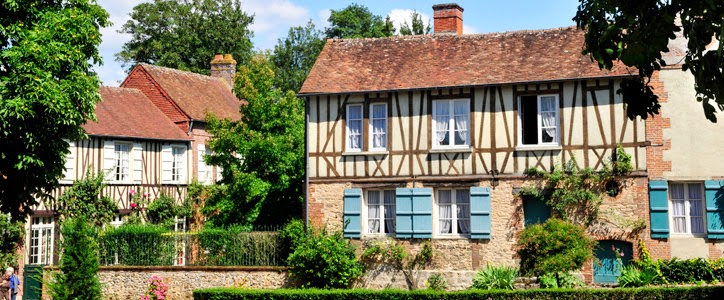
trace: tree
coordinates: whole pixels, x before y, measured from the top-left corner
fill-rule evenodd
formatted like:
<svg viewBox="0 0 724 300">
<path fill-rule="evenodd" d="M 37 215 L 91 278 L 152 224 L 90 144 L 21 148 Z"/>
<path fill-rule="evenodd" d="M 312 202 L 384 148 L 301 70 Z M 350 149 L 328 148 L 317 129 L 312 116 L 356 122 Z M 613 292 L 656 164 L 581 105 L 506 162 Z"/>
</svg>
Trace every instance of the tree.
<svg viewBox="0 0 724 300">
<path fill-rule="evenodd" d="M 241 225 L 250 225 L 254 223 L 279 224 L 299 214 L 301 210 L 304 169 L 304 104 L 293 92 L 283 93 L 274 86 L 274 73 L 265 53 L 261 53 L 254 56 L 248 65 L 241 67 L 237 75 L 236 84 L 237 98 L 247 100 L 248 105 L 242 105 L 240 110 L 242 117 L 241 121 L 220 120 L 209 117 L 209 132 L 214 136 L 207 145 L 216 153 L 206 158 L 209 164 L 223 166 L 223 177 L 222 184 L 214 188 L 206 202 L 204 209 L 209 216 L 206 224 L 216 226 L 236 224 Z"/>
<path fill-rule="evenodd" d="M 577 14 L 573 19 L 578 27 L 586 31 L 584 54 L 590 54 L 600 67 L 610 69 L 617 59 L 627 66 L 638 68 L 638 78 L 624 81 L 620 91 L 628 105 L 627 115 L 632 119 L 638 116 L 645 120 L 647 116 L 657 114 L 660 107 L 658 99 L 647 81 L 655 71 L 666 65 L 661 53 L 669 51 L 668 42 L 680 31 L 688 41 L 682 70 L 691 72 L 694 77 L 697 100 L 702 103 L 705 117 L 713 122 L 717 122 L 715 103 L 719 110 L 724 110 L 724 46 L 722 42 L 723 28 L 724 2 L 712 0 L 702 1 L 630 1 L 608 0 L 581 0 Z M 718 41 L 718 48 L 710 51 L 706 48 Z"/>
<path fill-rule="evenodd" d="M 142 3 L 134 7 L 129 19 L 118 32 L 131 34 L 131 40 L 124 44 L 122 51 L 116 54 L 116 60 L 122 62 L 125 67 L 131 68 L 136 64 L 142 62 L 203 74 L 209 74 L 211 58 L 217 53 L 230 53 L 240 64 L 245 64 L 249 59 L 252 47 L 250 39 L 253 34 L 248 28 L 253 22 L 253 16 L 247 15 L 242 9 L 242 2 L 237 0 L 156 0 L 151 3 Z"/>
<path fill-rule="evenodd" d="M 108 13 L 91 0 L 57 0 L 51 1 L 29 0 L 5 1 L 0 5 L 0 211 L 8 213 L 16 220 L 23 220 L 40 198 L 48 198 L 48 192 L 55 188 L 64 170 L 65 157 L 69 153 L 67 140 L 74 140 L 85 136 L 81 125 L 94 117 L 95 104 L 101 99 L 98 90 L 100 81 L 91 69 L 92 65 L 101 63 L 98 47 L 101 41 L 99 29 L 108 25 Z"/>
<path fill-rule="evenodd" d="M 295 93 L 299 91 L 311 68 L 315 62 L 325 43 L 321 32 L 317 30 L 311 20 L 305 26 L 291 27 L 285 39 L 279 39 L 269 60 L 274 65 L 275 81 L 274 86 L 282 91 L 294 91 Z"/>
<path fill-rule="evenodd" d="M 101 226 L 111 221 L 114 216 L 118 213 L 118 206 L 108 196 L 100 196 L 101 191 L 105 185 L 103 184 L 104 178 L 103 174 L 94 174 L 89 170 L 83 179 L 78 180 L 56 200 L 51 200 L 55 203 L 58 213 L 66 219 L 77 217 L 83 217 L 88 220 L 92 220 L 96 226 Z"/>
<path fill-rule="evenodd" d="M 23 244 L 24 230 L 24 224 L 20 221 L 13 221 L 9 220 L 8 215 L 2 214 L 0 217 L 0 266 L 9 266 L 18 267 L 18 249 Z"/>
<path fill-rule="evenodd" d="M 429 34 L 431 30 L 430 25 L 425 26 L 421 16 L 416 10 L 411 13 L 411 25 L 406 21 L 401 25 L 400 30 L 400 35 L 418 35 Z"/>
<path fill-rule="evenodd" d="M 96 241 L 96 231 L 84 217 L 70 219 L 64 222 L 61 230 L 63 239 L 62 242 L 62 253 L 59 266 L 59 272 L 54 274 L 54 281 L 49 283 L 49 290 L 53 299 L 61 300 L 80 299 L 86 300 L 95 299 L 101 299 L 102 295 L 100 282 L 97 276 L 99 267 L 98 248 Z"/>
<path fill-rule="evenodd" d="M 325 31 L 327 38 L 355 38 L 386 37 L 394 35 L 394 27 L 388 17 L 384 22 L 380 16 L 372 14 L 367 7 L 357 4 L 352 4 L 341 10 L 332 10 L 328 21 L 331 25 Z"/>
</svg>

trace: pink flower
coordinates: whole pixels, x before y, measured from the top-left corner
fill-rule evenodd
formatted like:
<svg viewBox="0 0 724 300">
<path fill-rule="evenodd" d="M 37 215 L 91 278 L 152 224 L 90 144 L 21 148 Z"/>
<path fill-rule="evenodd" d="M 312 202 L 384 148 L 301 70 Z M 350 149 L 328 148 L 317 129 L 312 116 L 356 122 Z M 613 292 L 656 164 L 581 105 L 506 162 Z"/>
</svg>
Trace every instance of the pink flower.
<svg viewBox="0 0 724 300">
<path fill-rule="evenodd" d="M 130 204 L 131 208 L 132 209 L 138 208 L 136 207 L 138 206 L 137 203 L 133 202 Z"/>
<path fill-rule="evenodd" d="M 622 251 L 620 254 L 621 257 L 624 257 L 624 253 Z"/>
<path fill-rule="evenodd" d="M 146 197 L 148 197 L 148 193 L 146 192 L 144 193 L 143 194 L 144 199 Z"/>
<path fill-rule="evenodd" d="M 135 194 L 135 190 L 133 189 L 132 188 L 129 192 L 130 195 L 134 195 Z"/>
</svg>

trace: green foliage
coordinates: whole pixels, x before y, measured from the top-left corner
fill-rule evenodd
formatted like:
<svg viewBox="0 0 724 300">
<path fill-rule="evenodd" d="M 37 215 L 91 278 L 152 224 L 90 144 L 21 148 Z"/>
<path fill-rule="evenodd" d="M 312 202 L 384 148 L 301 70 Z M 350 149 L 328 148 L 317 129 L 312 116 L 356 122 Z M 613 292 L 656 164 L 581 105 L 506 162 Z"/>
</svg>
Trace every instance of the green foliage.
<svg viewBox="0 0 724 300">
<path fill-rule="evenodd" d="M 224 174 L 222 184 L 211 188 L 204 210 L 207 217 L 207 225 L 218 227 L 231 224 L 249 225 L 255 222 L 259 224 L 281 224 L 297 216 L 301 210 L 304 173 L 304 103 L 291 92 L 285 93 L 274 87 L 274 74 L 265 54 L 259 54 L 254 57 L 249 65 L 243 66 L 239 70 L 236 81 L 237 98 L 246 100 L 248 104 L 241 107 L 242 121 L 221 120 L 209 117 L 209 132 L 214 136 L 207 144 L 216 154 L 207 157 L 207 161 L 213 165 L 222 166 Z"/>
<path fill-rule="evenodd" d="M 585 233 L 582 227 L 563 220 L 552 218 L 541 224 L 537 224 L 527 227 L 520 233 L 516 244 L 518 256 L 521 260 L 521 273 L 525 275 L 541 275 L 549 273 L 564 273 L 581 268 L 585 262 L 593 258 L 593 249 L 597 242 Z"/>
<path fill-rule="evenodd" d="M 420 250 L 414 255 L 407 251 L 402 243 L 387 240 L 373 242 L 370 246 L 365 249 L 360 258 L 368 269 L 381 264 L 390 266 L 396 270 L 402 272 L 404 276 L 409 290 L 413 290 L 417 289 L 420 275 L 420 270 L 432 263 L 434 252 L 429 241 L 422 242 Z"/>
<path fill-rule="evenodd" d="M 680 283 L 712 282 L 715 279 L 712 267 L 707 260 L 700 258 L 684 260 L 680 260 L 676 258 L 673 258 L 669 260 L 661 260 L 657 262 L 658 268 L 666 282 L 673 284 Z"/>
<path fill-rule="evenodd" d="M 284 247 L 279 238 L 278 234 L 274 232 L 240 232 L 237 228 L 236 230 L 204 228 L 194 235 L 196 240 L 191 239 L 190 243 L 198 243 L 199 249 L 203 254 L 198 256 L 196 260 L 188 263 L 192 265 L 219 266 L 274 266 L 283 265 L 285 256 L 277 255 Z"/>
<path fill-rule="evenodd" d="M 20 221 L 11 221 L 9 215 L 5 214 L 0 214 L 0 266 L 7 267 L 7 266 L 18 267 L 18 248 L 22 245 L 24 237 L 24 224 Z"/>
<path fill-rule="evenodd" d="M 49 292 L 53 299 L 62 300 L 69 299 L 101 299 L 101 285 L 97 275 L 99 267 L 98 250 L 98 246 L 96 242 L 97 232 L 93 227 L 83 216 L 66 220 L 62 226 L 61 233 L 63 238 L 62 243 L 62 253 L 59 266 L 59 272 L 54 274 L 54 281 L 49 282 Z"/>
<path fill-rule="evenodd" d="M 539 280 L 541 288 L 574 288 L 586 286 L 584 282 L 576 276 L 568 272 L 561 272 L 559 273 L 549 273 L 539 276 Z"/>
<path fill-rule="evenodd" d="M 563 166 L 556 166 L 550 174 L 535 168 L 525 169 L 525 176 L 541 178 L 540 182 L 533 186 L 527 186 L 522 188 L 519 195 L 536 199 L 545 202 L 557 216 L 569 220 L 574 223 L 589 226 L 598 216 L 599 208 L 603 200 L 603 194 L 614 196 L 619 193 L 621 186 L 618 177 L 625 176 L 632 172 L 631 156 L 619 145 L 615 154 L 610 162 L 605 164 L 600 171 L 595 171 L 589 168 L 580 169 L 577 165 L 575 158 Z"/>
<path fill-rule="evenodd" d="M 175 250 L 175 239 L 173 235 L 167 234 L 168 230 L 160 226 L 148 224 L 125 224 L 117 228 L 111 228 L 101 233 L 99 237 L 100 255 L 102 264 L 111 265 L 116 264 L 134 266 L 158 266 L 173 265 Z"/>
<path fill-rule="evenodd" d="M 510 290 L 514 289 L 514 284 L 515 280 L 518 276 L 518 269 L 510 266 L 491 266 L 489 263 L 486 267 L 478 271 L 473 279 L 472 289 L 490 290 L 497 289 L 506 289 Z"/>
<path fill-rule="evenodd" d="M 118 213 L 118 205 L 106 196 L 99 196 L 105 185 L 103 182 L 104 178 L 103 174 L 94 174 L 88 169 L 84 178 L 74 181 L 73 185 L 68 189 L 56 200 L 51 200 L 54 204 L 59 214 L 65 218 L 69 218 L 82 217 L 88 220 L 92 220 L 96 226 L 101 226 L 111 221 L 114 216 Z"/>
<path fill-rule="evenodd" d="M 306 289 L 283 289 L 265 290 L 234 288 L 210 288 L 193 291 L 193 300 L 274 300 L 345 300 L 349 299 L 370 300 L 410 300 L 414 299 L 429 300 L 468 300 L 481 299 L 526 300 L 530 299 L 547 300 L 595 300 L 642 299 L 684 299 L 688 300 L 701 299 L 719 299 L 724 292 L 724 286 L 694 286 L 690 287 L 671 287 L 600 289 L 536 289 L 511 291 L 505 290 L 472 290 L 448 292 L 425 290 L 412 291 L 394 290 L 328 290 Z"/>
<path fill-rule="evenodd" d="M 406 21 L 400 27 L 399 31 L 401 35 L 418 35 L 429 34 L 431 30 L 431 27 L 429 23 L 425 26 L 421 16 L 416 10 L 411 13 L 411 24 Z"/>
<path fill-rule="evenodd" d="M 389 18 L 383 20 L 381 16 L 375 15 L 365 6 L 357 4 L 352 4 L 341 10 L 332 10 L 328 20 L 330 24 L 325 30 L 325 35 L 329 38 L 361 38 L 384 37 L 392 36 L 395 30 Z"/>
<path fill-rule="evenodd" d="M 179 216 L 184 217 L 188 216 L 190 213 L 189 205 L 185 201 L 184 205 L 176 205 L 175 200 L 165 194 L 161 194 L 158 198 L 150 202 L 146 211 L 146 217 L 150 223 L 160 225 L 169 228 L 174 228 L 175 217 Z"/>
<path fill-rule="evenodd" d="M 100 28 L 109 25 L 107 12 L 93 1 L 85 0 L 63 0 L 51 1 L 29 0 L 3 1 L 0 5 L 0 212 L 11 214 L 13 220 L 24 220 L 38 200 L 48 197 L 48 193 L 56 187 L 64 171 L 65 158 L 69 151 L 67 140 L 76 140 L 85 136 L 81 124 L 95 118 L 94 111 L 96 103 L 101 100 L 98 88 L 100 81 L 90 67 L 101 63 L 98 47 L 101 41 Z"/>
<path fill-rule="evenodd" d="M 620 276 L 617 279 L 618 284 L 622 287 L 640 287 L 658 283 L 658 275 L 655 269 L 649 268 L 640 269 L 632 265 L 622 267 Z"/>
<path fill-rule="evenodd" d="M 724 6 L 718 1 L 631 1 L 625 2 L 602 0 L 582 0 L 577 13 L 573 19 L 581 29 L 586 30 L 584 54 L 590 54 L 593 59 L 598 62 L 600 68 L 610 69 L 617 60 L 630 67 L 636 67 L 639 78 L 631 81 L 628 88 L 622 84 L 621 92 L 627 104 L 627 113 L 632 119 L 638 116 L 645 120 L 648 115 L 657 114 L 659 109 L 658 98 L 643 78 L 651 78 L 653 73 L 666 65 L 661 53 L 669 52 L 668 44 L 679 32 L 685 38 L 687 47 L 682 70 L 691 72 L 696 82 L 697 101 L 702 103 L 705 116 L 712 122 L 716 122 L 716 109 L 711 102 L 715 102 L 721 112 L 724 108 L 724 89 L 720 86 L 724 79 L 724 43 L 722 43 Z M 718 49 L 707 51 L 707 45 L 718 45 Z"/>
<path fill-rule="evenodd" d="M 124 66 L 130 68 L 141 62 L 204 74 L 209 74 L 211 60 L 215 54 L 231 53 L 240 66 L 249 62 L 252 47 L 251 38 L 253 34 L 249 29 L 254 17 L 243 11 L 243 2 L 239 0 L 158 0 L 152 2 L 139 4 L 134 7 L 129 19 L 118 32 L 131 35 L 131 40 L 125 43 L 121 52 L 116 53 L 116 60 L 122 62 Z"/>
<path fill-rule="evenodd" d="M 428 278 L 426 282 L 426 286 L 428 290 L 441 291 L 445 291 L 447 288 L 447 283 L 445 278 L 442 274 L 438 273 L 435 273 Z"/>
<path fill-rule="evenodd" d="M 286 224 L 283 229 L 279 231 L 279 235 L 280 243 L 286 249 L 282 249 L 280 253 L 281 257 L 286 258 L 292 253 L 293 253 L 298 245 L 304 242 L 306 235 L 305 225 L 303 221 L 299 219 L 293 219 Z"/>
<path fill-rule="evenodd" d="M 275 75 L 274 86 L 283 91 L 292 91 L 298 93 L 311 68 L 314 64 L 325 43 L 322 32 L 316 29 L 314 24 L 311 20 L 304 26 L 299 26 L 290 28 L 287 35 L 283 40 L 279 39 L 269 59 L 272 64 Z"/>
<path fill-rule="evenodd" d="M 324 229 L 317 233 L 309 232 L 304 241 L 297 245 L 293 253 L 288 257 L 287 262 L 291 279 L 304 288 L 346 288 L 351 286 L 357 278 L 363 275 L 363 266 L 358 262 L 355 251 L 355 247 L 342 237 L 342 232 L 328 233 Z"/>
</svg>

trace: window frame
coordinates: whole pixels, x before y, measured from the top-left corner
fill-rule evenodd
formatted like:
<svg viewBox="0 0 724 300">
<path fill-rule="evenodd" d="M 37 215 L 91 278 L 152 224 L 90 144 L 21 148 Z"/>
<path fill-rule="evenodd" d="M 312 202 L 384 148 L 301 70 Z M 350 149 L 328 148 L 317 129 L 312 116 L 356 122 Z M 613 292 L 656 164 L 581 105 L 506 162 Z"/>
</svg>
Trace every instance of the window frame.
<svg viewBox="0 0 724 300">
<path fill-rule="evenodd" d="M 29 238 L 30 239 L 28 257 L 28 264 L 37 265 L 53 265 L 53 260 L 55 237 L 55 219 L 51 216 L 33 216 L 31 222 Z M 36 244 L 32 243 L 37 240 Z M 36 254 L 34 254 L 34 250 L 36 250 Z M 40 220 L 37 223 L 36 220 Z"/>
<path fill-rule="evenodd" d="M 180 182 L 185 179 L 186 165 L 187 165 L 186 158 L 187 146 L 173 145 L 171 147 L 171 182 Z M 176 151 L 180 149 L 181 153 L 177 156 Z M 177 161 L 177 157 L 181 158 Z"/>
<path fill-rule="evenodd" d="M 126 183 L 132 181 L 132 158 L 133 144 L 129 142 L 124 142 L 114 141 L 114 159 L 113 178 L 112 182 L 121 183 Z M 120 156 L 124 151 L 126 155 L 126 174 L 119 173 L 123 170 L 121 165 L 123 160 Z M 118 150 L 119 147 L 127 147 L 128 151 Z M 119 175 L 123 175 L 123 178 L 119 179 Z"/>
<path fill-rule="evenodd" d="M 706 237 L 708 231 L 707 227 L 706 210 L 706 191 L 703 182 L 691 182 L 687 181 L 681 182 L 675 181 L 677 182 L 669 182 L 667 192 L 667 203 L 669 210 L 668 219 L 669 217 L 669 226 L 670 234 L 674 236 L 685 237 Z M 700 185 L 700 191 L 701 199 L 699 199 L 701 211 L 702 232 L 692 233 L 691 222 L 691 199 L 689 199 L 689 187 L 694 184 Z M 684 200 L 684 215 L 682 216 L 675 216 L 673 203 L 675 200 L 671 198 L 672 184 L 682 184 L 684 189 L 683 193 L 685 198 L 676 200 L 680 201 Z M 674 222 L 674 218 L 679 218 L 684 217 L 686 232 L 677 232 Z"/>
<path fill-rule="evenodd" d="M 560 121 L 560 98 L 558 94 L 529 94 L 525 95 L 519 95 L 517 101 L 517 116 L 519 125 L 517 134 L 518 136 L 518 147 L 522 148 L 555 147 L 560 146 L 560 134 L 562 131 Z M 522 107 L 523 97 L 529 97 L 535 95 L 536 99 L 537 114 L 536 117 L 536 126 L 538 134 L 538 143 L 534 144 L 523 144 L 523 113 L 521 109 Z M 555 127 L 556 131 L 555 136 L 552 142 L 542 142 L 542 133 L 543 127 L 541 109 L 541 99 L 544 97 L 553 97 L 555 104 Z"/>
<path fill-rule="evenodd" d="M 432 139 L 432 149 L 468 149 L 472 146 L 471 139 L 472 139 L 471 132 L 471 120 L 470 99 L 466 98 L 456 98 L 454 99 L 442 99 L 432 100 L 431 115 L 432 119 L 430 131 L 430 139 Z M 461 130 L 456 130 L 455 115 L 455 102 L 460 102 L 464 103 L 466 107 L 467 125 L 465 129 L 468 136 L 466 144 L 455 144 L 455 134 Z M 448 126 L 447 130 L 448 138 L 448 145 L 443 145 L 438 142 L 436 137 L 437 133 L 437 107 L 442 103 L 447 103 L 449 112 L 448 119 Z"/>
<path fill-rule="evenodd" d="M 470 238 L 472 229 L 471 224 L 471 211 L 470 209 L 471 205 L 470 188 L 441 188 L 434 191 L 434 206 L 433 223 L 433 237 L 438 238 Z M 439 197 L 441 191 L 451 191 L 451 200 L 450 204 L 452 213 L 451 220 L 453 225 L 451 228 L 451 233 L 442 233 L 440 223 L 441 219 L 440 196 Z M 467 207 L 468 205 L 467 217 L 468 233 L 462 233 L 458 232 L 458 220 L 457 210 L 459 199 L 458 194 L 468 194 L 468 198 Z"/>
<path fill-rule="evenodd" d="M 345 152 L 362 152 L 364 143 L 364 107 L 363 103 L 350 103 L 345 108 L 346 112 L 345 119 Z M 352 148 L 352 140 L 351 136 L 350 125 L 351 121 L 359 121 L 359 133 L 355 135 L 360 137 L 359 138 L 358 148 Z M 353 107 L 359 107 L 360 111 L 360 115 L 359 118 L 351 119 L 350 109 Z"/>
<path fill-rule="evenodd" d="M 361 220 L 362 226 L 361 230 L 363 235 L 372 236 L 394 236 L 397 228 L 392 228 L 389 233 L 385 232 L 386 226 L 385 220 L 389 219 L 393 220 L 394 227 L 396 227 L 396 201 L 392 203 L 394 215 L 390 218 L 385 214 L 385 193 L 392 193 L 394 199 L 396 200 L 396 194 L 395 190 L 387 189 L 371 189 L 363 191 L 362 211 Z M 379 204 L 373 204 L 379 207 L 380 211 L 380 217 L 375 219 L 380 220 L 380 228 L 379 232 L 370 232 L 370 228 L 369 223 L 370 219 L 369 214 L 369 208 L 373 205 L 369 203 L 369 193 L 379 193 L 380 199 Z"/>
<path fill-rule="evenodd" d="M 389 134 L 388 117 L 389 113 L 388 110 L 388 106 L 386 102 L 373 102 L 368 105 L 369 109 L 369 123 L 368 121 L 369 136 L 368 149 L 371 151 L 387 151 L 388 145 L 388 138 Z M 374 147 L 375 130 L 374 123 L 375 120 L 384 120 L 384 147 Z M 374 118 L 374 106 L 383 106 L 385 110 L 384 118 Z M 362 126 L 364 127 L 364 111 L 362 112 L 363 117 L 362 122 L 363 122 Z M 364 138 L 364 131 L 362 135 Z"/>
</svg>

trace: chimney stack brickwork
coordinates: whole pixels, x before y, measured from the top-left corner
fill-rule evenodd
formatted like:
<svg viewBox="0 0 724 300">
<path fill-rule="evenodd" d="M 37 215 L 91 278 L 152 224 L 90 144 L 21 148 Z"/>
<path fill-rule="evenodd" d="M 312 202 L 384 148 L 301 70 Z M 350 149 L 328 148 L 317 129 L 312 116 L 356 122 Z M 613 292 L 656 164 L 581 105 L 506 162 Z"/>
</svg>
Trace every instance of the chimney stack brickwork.
<svg viewBox="0 0 724 300">
<path fill-rule="evenodd" d="M 463 31 L 463 22 L 462 15 L 464 9 L 455 3 L 450 3 L 448 4 L 441 4 L 433 5 L 434 19 L 434 33 L 437 34 L 446 34 L 444 33 L 462 35 Z"/>
<path fill-rule="evenodd" d="M 216 54 L 211 63 L 210 74 L 212 77 L 216 77 L 220 78 L 226 82 L 230 89 L 233 89 L 234 83 L 234 79 L 236 71 L 236 66 L 237 62 L 233 58 L 231 54 L 224 54 L 226 55 Z"/>
</svg>

